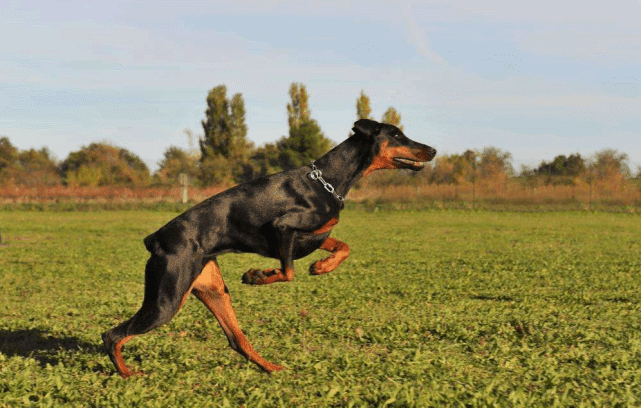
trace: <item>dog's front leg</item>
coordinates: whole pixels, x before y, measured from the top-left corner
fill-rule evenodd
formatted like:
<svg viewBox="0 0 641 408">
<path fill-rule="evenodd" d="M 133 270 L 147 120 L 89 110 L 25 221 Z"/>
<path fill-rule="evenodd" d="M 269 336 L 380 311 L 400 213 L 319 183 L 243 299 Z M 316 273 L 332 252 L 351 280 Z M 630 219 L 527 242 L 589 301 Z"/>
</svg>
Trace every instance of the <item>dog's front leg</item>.
<svg viewBox="0 0 641 408">
<path fill-rule="evenodd" d="M 310 265 L 310 275 L 321 275 L 332 271 L 338 267 L 349 255 L 349 246 L 345 243 L 334 238 L 328 237 L 321 246 L 320 249 L 330 252 L 330 256 L 320 260 Z"/>
<path fill-rule="evenodd" d="M 270 269 L 266 270 L 252 269 L 246 272 L 242 277 L 242 282 L 246 284 L 259 285 L 268 284 L 276 282 L 287 282 L 292 280 L 294 276 L 293 249 L 296 236 L 295 226 L 308 222 L 302 214 L 296 213 L 286 215 L 274 221 L 271 225 L 281 264 L 281 269 Z"/>
</svg>

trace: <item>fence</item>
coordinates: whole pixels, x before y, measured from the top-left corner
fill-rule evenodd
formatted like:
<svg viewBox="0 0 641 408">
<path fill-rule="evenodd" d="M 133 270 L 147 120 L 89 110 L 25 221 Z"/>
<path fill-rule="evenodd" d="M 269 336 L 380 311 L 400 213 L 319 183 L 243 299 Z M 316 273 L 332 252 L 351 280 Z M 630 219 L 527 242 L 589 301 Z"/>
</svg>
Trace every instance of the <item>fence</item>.
<svg viewBox="0 0 641 408">
<path fill-rule="evenodd" d="M 551 185 L 529 186 L 517 181 L 509 179 L 498 183 L 480 182 L 476 184 L 427 184 L 388 186 L 368 186 L 364 188 L 358 188 L 349 194 L 348 198 L 359 202 L 372 203 L 398 203 L 410 205 L 422 202 L 427 206 L 466 208 L 472 209 L 481 208 L 498 208 L 515 209 L 519 208 L 581 210 L 611 209 L 626 207 L 636 212 L 641 212 L 641 184 L 632 181 L 613 185 L 606 183 L 582 183 L 575 185 Z"/>
<path fill-rule="evenodd" d="M 535 209 L 594 210 L 624 208 L 634 212 L 641 212 L 641 185 L 633 180 L 613 185 L 606 183 L 582 183 L 572 186 L 544 185 L 531 187 L 510 178 L 497 183 L 481 182 L 475 184 L 442 184 L 390 185 L 386 186 L 372 184 L 358 185 L 348 194 L 347 201 L 367 205 L 394 204 L 401 206 L 415 207 L 511 209 Z M 0 206 L 13 206 L 33 203 L 46 204 L 67 203 L 73 210 L 73 204 L 83 204 L 120 203 L 134 207 L 138 204 L 147 205 L 161 202 L 170 203 L 182 203 L 185 192 L 181 186 L 171 187 L 129 188 L 123 187 L 96 187 L 72 188 L 60 186 L 48 187 L 13 187 L 0 188 Z M 193 204 L 226 189 L 222 187 L 197 188 L 193 187 L 189 188 L 188 202 Z"/>
</svg>

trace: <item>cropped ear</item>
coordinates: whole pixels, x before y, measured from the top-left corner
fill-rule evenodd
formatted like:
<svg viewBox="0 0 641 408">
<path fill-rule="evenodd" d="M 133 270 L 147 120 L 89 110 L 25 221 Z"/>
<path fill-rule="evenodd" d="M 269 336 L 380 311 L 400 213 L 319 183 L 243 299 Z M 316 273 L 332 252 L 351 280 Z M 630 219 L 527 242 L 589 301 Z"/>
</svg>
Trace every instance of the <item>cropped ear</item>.
<svg viewBox="0 0 641 408">
<path fill-rule="evenodd" d="M 380 123 L 373 120 L 367 119 L 360 119 L 354 123 L 353 131 L 356 132 L 362 133 L 368 136 L 371 136 L 379 132 L 382 126 Z"/>
</svg>

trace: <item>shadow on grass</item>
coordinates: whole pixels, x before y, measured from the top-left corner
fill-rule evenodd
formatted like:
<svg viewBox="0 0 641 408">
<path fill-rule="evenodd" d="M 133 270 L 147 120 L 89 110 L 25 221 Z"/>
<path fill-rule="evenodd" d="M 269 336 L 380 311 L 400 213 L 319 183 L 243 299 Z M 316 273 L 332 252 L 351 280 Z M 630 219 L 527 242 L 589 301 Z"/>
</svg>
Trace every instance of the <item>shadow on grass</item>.
<svg viewBox="0 0 641 408">
<path fill-rule="evenodd" d="M 61 351 L 79 352 L 95 354 L 101 353 L 102 347 L 95 344 L 82 341 L 74 337 L 57 337 L 50 335 L 45 331 L 34 329 L 26 330 L 0 330 L 0 352 L 8 357 L 17 356 L 28 358 L 30 357 L 38 361 L 43 368 L 48 364 L 56 366 L 61 359 L 57 353 Z"/>
<path fill-rule="evenodd" d="M 505 296 L 499 295 L 497 296 L 493 295 L 489 295 L 481 294 L 479 295 L 471 295 L 470 298 L 476 300 L 487 300 L 491 301 L 512 302 L 521 302 L 521 299 L 519 299 L 513 298 L 509 296 Z"/>
</svg>

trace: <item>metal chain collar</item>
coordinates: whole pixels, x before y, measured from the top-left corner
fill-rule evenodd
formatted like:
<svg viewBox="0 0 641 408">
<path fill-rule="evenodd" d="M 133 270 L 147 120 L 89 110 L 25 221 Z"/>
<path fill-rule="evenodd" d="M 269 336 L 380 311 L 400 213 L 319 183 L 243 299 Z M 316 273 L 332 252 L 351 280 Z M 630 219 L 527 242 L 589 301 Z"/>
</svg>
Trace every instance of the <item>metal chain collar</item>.
<svg viewBox="0 0 641 408">
<path fill-rule="evenodd" d="M 321 170 L 318 169 L 313 162 L 310 165 L 312 170 L 307 176 L 312 180 L 317 180 L 321 182 L 326 190 L 330 193 L 340 202 L 344 202 L 344 198 L 336 193 L 334 187 L 323 179 Z"/>
</svg>

